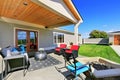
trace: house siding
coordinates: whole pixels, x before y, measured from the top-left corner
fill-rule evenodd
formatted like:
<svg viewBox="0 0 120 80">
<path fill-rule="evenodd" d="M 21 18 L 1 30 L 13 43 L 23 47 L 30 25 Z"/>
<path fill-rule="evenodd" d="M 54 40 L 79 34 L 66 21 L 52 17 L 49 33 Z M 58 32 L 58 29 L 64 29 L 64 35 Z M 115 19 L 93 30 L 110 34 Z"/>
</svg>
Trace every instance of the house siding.
<svg viewBox="0 0 120 80">
<path fill-rule="evenodd" d="M 10 26 L 12 25 L 4 22 L 0 22 L 0 47 L 5 47 L 11 45 L 15 44 L 14 43 L 14 30 L 12 26 Z"/>
<path fill-rule="evenodd" d="M 71 34 L 64 34 L 64 41 L 66 44 L 70 44 L 68 43 L 73 42 L 74 45 L 75 43 L 75 36 Z"/>
<path fill-rule="evenodd" d="M 75 43 L 75 38 L 74 34 L 64 33 L 64 44 L 65 42 L 68 46 L 70 43 L 71 41 L 74 45 Z M 77 36 L 79 37 L 78 43 L 79 41 L 79 44 L 82 44 L 82 40 L 81 36 Z"/>
<path fill-rule="evenodd" d="M 15 37 L 14 33 L 15 29 L 14 31 L 15 28 L 21 29 L 28 30 L 38 31 L 38 36 L 39 34 L 38 39 L 38 43 L 39 47 L 38 45 L 39 49 L 41 47 L 47 47 L 53 45 L 53 35 L 52 30 L 38 28 L 27 26 L 20 25 L 7 23 L 5 22 L 1 22 L 0 20 L 0 47 L 3 47 L 1 48 L 11 45 L 15 45 Z"/>
<path fill-rule="evenodd" d="M 49 47 L 53 45 L 53 31 L 51 30 L 41 30 L 43 29 L 39 30 L 39 47 Z"/>
<path fill-rule="evenodd" d="M 120 32 L 118 31 L 114 32 L 112 32 L 108 34 L 109 36 L 109 43 L 112 43 L 114 45 L 120 45 Z"/>
<path fill-rule="evenodd" d="M 114 35 L 109 35 L 109 43 L 112 43 L 114 46 Z"/>
</svg>

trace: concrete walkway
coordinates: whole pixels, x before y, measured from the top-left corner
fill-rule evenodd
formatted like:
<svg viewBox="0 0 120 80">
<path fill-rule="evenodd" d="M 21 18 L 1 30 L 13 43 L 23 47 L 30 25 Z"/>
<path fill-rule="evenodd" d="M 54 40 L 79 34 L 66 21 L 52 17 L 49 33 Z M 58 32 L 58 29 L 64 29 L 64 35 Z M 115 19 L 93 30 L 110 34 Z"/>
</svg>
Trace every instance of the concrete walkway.
<svg viewBox="0 0 120 80">
<path fill-rule="evenodd" d="M 112 45 L 111 47 L 120 57 L 120 46 L 116 45 Z"/>
</svg>

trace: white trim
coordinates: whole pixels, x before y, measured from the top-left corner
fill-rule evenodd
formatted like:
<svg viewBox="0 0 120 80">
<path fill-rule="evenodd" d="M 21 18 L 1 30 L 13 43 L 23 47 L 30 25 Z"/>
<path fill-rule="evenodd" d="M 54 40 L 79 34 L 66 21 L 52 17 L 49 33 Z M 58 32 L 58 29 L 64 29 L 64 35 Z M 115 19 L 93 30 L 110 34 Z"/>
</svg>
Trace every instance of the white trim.
<svg viewBox="0 0 120 80">
<path fill-rule="evenodd" d="M 54 31 L 53 33 L 53 37 L 52 35 L 53 39 L 53 44 L 56 44 L 55 41 L 54 37 L 55 33 Z"/>
<path fill-rule="evenodd" d="M 15 40 L 16 33 L 16 29 L 18 29 L 30 31 L 34 31 L 38 32 L 38 36 L 37 34 L 38 38 L 38 50 L 39 48 L 39 30 L 37 30 L 25 28 L 14 27 L 14 44 L 15 46 L 15 42 L 16 38 Z"/>
<path fill-rule="evenodd" d="M 75 35 L 74 34 L 74 32 L 73 32 L 66 30 L 58 28 L 53 28 L 53 31 L 56 32 L 67 34 Z M 78 33 L 79 36 L 82 36 L 80 35 L 82 34 Z"/>
<path fill-rule="evenodd" d="M 76 8 L 72 1 L 73 0 L 69 0 L 70 3 L 77 14 L 81 20 L 82 23 L 83 21 L 81 17 Z"/>
<path fill-rule="evenodd" d="M 0 21 L 4 21 L 5 22 L 15 24 L 27 26 L 38 27 L 36 28 L 41 28 L 45 29 L 45 26 L 41 25 L 28 22 L 23 21 L 10 18 L 4 17 L 0 17 Z"/>
<path fill-rule="evenodd" d="M 74 29 L 75 40 L 75 44 L 79 45 L 77 44 L 79 43 L 78 38 L 78 27 L 79 27 L 81 23 L 81 19 L 80 22 L 79 20 L 77 24 L 75 24 Z"/>
<path fill-rule="evenodd" d="M 61 34 L 64 36 L 64 33 L 58 32 L 53 32 L 53 44 L 60 43 L 59 42 L 58 40 L 58 36 L 56 35 Z M 54 35 L 55 33 L 56 39 L 56 43 L 55 42 Z M 64 42 L 66 40 L 62 39 L 63 43 L 62 41 L 63 44 Z M 66 37 L 61 37 L 64 38 Z"/>
<path fill-rule="evenodd" d="M 14 26 L 14 35 L 13 33 L 14 37 L 13 35 L 14 39 L 14 45 L 15 47 L 15 42 L 16 38 L 15 40 L 16 36 L 15 38 L 16 34 L 16 30 Z"/>
<path fill-rule="evenodd" d="M 18 29 L 30 31 L 35 31 L 39 32 L 39 30 L 32 29 L 24 28 L 15 27 L 13 28 Z"/>
<path fill-rule="evenodd" d="M 114 42 L 115 44 L 114 40 L 115 42 L 114 34 L 113 36 L 113 45 L 115 45 Z"/>
</svg>

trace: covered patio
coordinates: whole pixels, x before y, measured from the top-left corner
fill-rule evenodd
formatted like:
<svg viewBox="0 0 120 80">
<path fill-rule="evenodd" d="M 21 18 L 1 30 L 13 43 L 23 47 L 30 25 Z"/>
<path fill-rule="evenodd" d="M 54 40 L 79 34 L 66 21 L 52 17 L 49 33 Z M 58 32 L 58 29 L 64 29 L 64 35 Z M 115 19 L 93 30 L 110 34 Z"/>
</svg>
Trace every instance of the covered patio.
<svg viewBox="0 0 120 80">
<path fill-rule="evenodd" d="M 30 37 L 32 33 L 33 31 L 36 37 L 34 43 L 36 47 L 36 50 L 41 47 L 48 47 L 53 45 L 53 39 L 52 41 L 53 33 L 52 35 L 53 29 L 53 28 L 57 28 L 63 26 L 73 24 L 75 25 L 74 30 L 75 40 L 75 44 L 78 44 L 78 26 L 82 23 L 82 19 L 71 0 L 18 0 L 20 1 L 12 0 L 0 0 L 0 15 L 1 27 L 0 32 L 2 33 L 1 35 L 0 45 L 0 47 L 5 47 L 9 45 L 13 45 L 17 47 L 19 44 L 18 37 L 19 39 L 19 34 L 22 32 L 24 32 L 26 36 L 26 39 L 27 43 L 25 43 L 25 45 L 28 53 L 30 51 L 29 46 L 30 48 Z M 47 43 L 47 40 L 50 40 L 50 42 L 45 44 L 46 41 Z M 2 34 L 5 34 L 5 32 L 7 32 L 6 35 L 3 36 L 3 35 Z M 8 30 L 5 29 L 8 28 Z M 45 42 L 43 41 L 46 40 Z M 6 27 L 3 27 L 4 26 Z M 48 38 L 45 38 L 46 37 Z M 4 41 L 5 40 L 7 41 Z"/>
<path fill-rule="evenodd" d="M 10 45 L 17 47 L 22 44 L 26 47 L 26 52 L 37 51 L 38 51 L 39 48 L 44 47 L 50 47 L 54 44 L 53 41 L 53 28 L 57 28 L 63 26 L 72 24 L 76 25 L 74 27 L 75 43 L 73 44 L 78 44 L 78 26 L 82 23 L 82 19 L 71 0 L 0 0 L 0 48 L 2 48 L 6 47 Z M 63 80 L 65 77 L 61 74 L 59 74 L 55 68 L 55 66 L 53 66 L 35 71 L 27 72 L 25 76 L 23 76 L 23 70 L 13 72 L 13 73 L 8 74 L 5 78 L 5 79 L 10 80 L 44 80 L 42 79 L 49 80 Z M 51 54 L 48 55 L 51 55 L 62 62 L 63 62 L 63 58 L 62 58 L 59 56 Z M 31 41 L 34 41 L 35 49 L 31 49 Z M 2 74 L 2 59 L 0 59 L 0 68 L 1 72 L 0 75 Z M 31 39 L 31 35 L 29 34 L 34 34 L 34 40 Z M 23 39 L 20 41 L 21 38 L 18 37 L 21 36 L 21 35 L 25 37 L 23 41 Z M 59 67 L 64 65 L 63 64 L 63 63 L 58 65 Z"/>
<path fill-rule="evenodd" d="M 71 0 L 0 0 L 0 48 L 3 48 L 9 45 L 13 45 L 13 46 L 17 47 L 22 44 L 26 47 L 26 52 L 37 51 L 38 51 L 39 48 L 52 47 L 50 46 L 54 45 L 53 40 L 53 28 L 56 28 L 67 25 L 74 24 L 74 37 L 75 43 L 73 43 L 78 45 L 78 29 L 79 25 L 83 22 L 81 17 Z M 55 65 L 40 69 L 31 71 L 27 71 L 26 69 L 26 73 L 24 76 L 23 70 L 19 70 L 8 74 L 5 78 L 7 80 L 64 80 L 66 75 L 65 73 L 61 73 L 58 71 L 57 71 L 56 67 L 63 67 L 64 65 L 64 60 L 62 56 L 55 55 L 54 53 L 47 54 L 53 57 L 62 63 Z M 0 58 L 0 76 L 3 72 L 2 71 L 3 66 L 1 65 L 4 63 L 2 63 L 4 59 L 1 58 L 1 55 Z M 25 39 L 20 41 L 19 42 L 19 37 L 20 35 L 24 35 Z M 84 80 L 90 80 L 83 74 L 81 74 Z M 31 39 L 31 35 L 29 34 L 34 34 L 34 40 Z M 30 45 L 34 43 L 34 48 Z M 66 69 L 63 69 L 62 72 L 67 71 Z M 33 43 L 30 42 L 34 41 L 33 42 Z"/>
</svg>

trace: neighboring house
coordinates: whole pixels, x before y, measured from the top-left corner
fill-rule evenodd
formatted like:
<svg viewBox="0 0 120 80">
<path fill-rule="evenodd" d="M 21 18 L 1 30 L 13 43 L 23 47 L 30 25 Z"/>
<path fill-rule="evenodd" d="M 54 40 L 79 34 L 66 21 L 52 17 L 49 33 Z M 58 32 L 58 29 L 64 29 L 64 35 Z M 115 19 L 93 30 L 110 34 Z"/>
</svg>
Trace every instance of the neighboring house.
<svg viewBox="0 0 120 80">
<path fill-rule="evenodd" d="M 108 33 L 109 37 L 109 43 L 112 43 L 114 45 L 120 45 L 120 31 L 116 31 Z"/>
<path fill-rule="evenodd" d="M 5 47 L 9 45 L 13 45 L 17 47 L 18 46 L 22 44 L 26 47 L 27 52 L 29 52 L 32 50 L 38 50 L 38 48 L 43 47 L 49 47 L 53 45 L 54 44 L 54 40 L 53 36 L 54 28 L 59 28 L 57 27 L 73 24 L 75 25 L 74 30 L 74 39 L 72 40 L 71 38 L 71 42 L 74 41 L 75 44 L 78 44 L 78 38 L 79 40 L 78 33 L 78 26 L 82 23 L 82 19 L 72 2 L 72 0 L 24 0 L 26 1 L 22 0 L 0 0 L 0 47 Z M 67 32 L 64 31 L 65 35 L 64 33 L 65 36 Z M 70 43 L 65 41 L 67 39 L 63 40 L 67 43 Z M 73 36 L 73 33 L 71 33 L 72 34 Z"/>
</svg>

